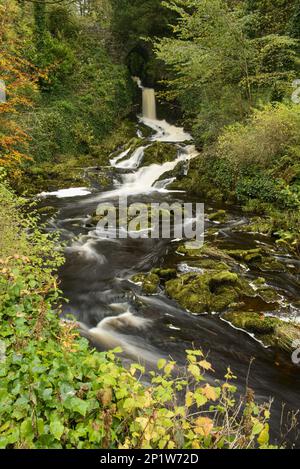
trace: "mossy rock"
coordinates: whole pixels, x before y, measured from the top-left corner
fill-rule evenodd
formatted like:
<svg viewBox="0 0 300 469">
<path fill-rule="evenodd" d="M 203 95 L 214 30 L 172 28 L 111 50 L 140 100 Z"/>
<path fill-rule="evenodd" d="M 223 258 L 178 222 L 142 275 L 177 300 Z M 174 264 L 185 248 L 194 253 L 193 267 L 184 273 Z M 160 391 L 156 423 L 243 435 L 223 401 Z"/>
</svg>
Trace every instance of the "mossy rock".
<svg viewBox="0 0 300 469">
<path fill-rule="evenodd" d="M 151 272 L 156 275 L 163 281 L 167 281 L 171 279 L 173 279 L 177 277 L 177 273 L 176 269 L 170 268 L 169 269 L 165 268 L 155 268 L 157 269 L 153 269 Z"/>
<path fill-rule="evenodd" d="M 268 250 L 261 248 L 255 248 L 257 249 L 245 250 L 227 250 L 225 251 L 229 256 L 238 261 L 249 263 L 253 265 L 263 272 L 266 271 L 273 271 L 284 272 L 286 269 L 284 264 L 275 259 L 273 253 L 268 252 Z"/>
<path fill-rule="evenodd" d="M 223 315 L 223 318 L 234 326 L 254 334 L 256 336 L 267 346 L 271 346 L 276 347 L 289 353 L 293 352 L 295 348 L 293 345 L 294 341 L 300 340 L 300 327 L 299 325 L 283 321 L 275 317 L 271 317 L 255 312 L 228 312 Z"/>
<path fill-rule="evenodd" d="M 176 279 L 166 282 L 165 289 L 167 294 L 170 298 L 174 299 L 184 308 L 195 314 L 198 314 L 223 311 L 233 303 L 237 303 L 245 293 L 245 281 L 239 278 L 237 274 L 227 271 L 217 272 L 219 271 L 210 271 L 202 274 L 194 273 L 182 274 Z"/>
<path fill-rule="evenodd" d="M 208 214 L 208 219 L 213 222 L 225 222 L 228 218 L 227 214 L 225 210 L 218 210 L 218 211 L 209 215 Z"/>
<path fill-rule="evenodd" d="M 284 264 L 274 258 L 270 257 L 264 257 L 261 262 L 256 263 L 258 268 L 263 272 L 273 271 L 278 272 L 285 272 L 286 268 Z"/>
<path fill-rule="evenodd" d="M 44 206 L 36 209 L 37 213 L 41 216 L 48 217 L 46 218 L 53 216 L 58 212 L 58 208 L 51 206 Z"/>
<path fill-rule="evenodd" d="M 158 180 L 158 181 L 168 179 L 176 178 L 176 181 L 171 182 L 168 187 L 171 189 L 176 189 L 176 182 L 181 180 L 184 176 L 188 169 L 188 162 L 184 161 L 179 161 L 181 162 L 178 162 L 174 169 L 166 172 L 167 173 L 162 174 Z"/>
<path fill-rule="evenodd" d="M 221 271 L 225 270 L 225 271 L 229 269 L 229 265 L 224 262 L 219 261 L 214 259 L 206 258 L 200 258 L 196 260 L 198 261 L 193 261 L 192 266 L 195 267 L 205 270 L 212 270 Z"/>
<path fill-rule="evenodd" d="M 229 256 L 238 261 L 251 262 L 258 261 L 262 261 L 263 259 L 263 254 L 261 248 L 256 248 L 258 249 L 244 250 L 226 250 L 226 252 Z"/>
<path fill-rule="evenodd" d="M 232 261 L 232 259 L 226 252 L 221 250 L 216 247 L 214 247 L 207 243 L 205 243 L 202 247 L 195 249 L 189 249 L 184 243 L 177 248 L 176 252 L 181 255 L 184 255 L 188 257 L 198 257 L 226 262 L 227 261 Z"/>
<path fill-rule="evenodd" d="M 158 293 L 159 290 L 160 280 L 159 276 L 153 273 L 148 273 L 150 274 L 138 274 L 132 277 L 132 280 L 134 283 L 141 284 L 142 290 L 144 294 L 151 295 Z"/>
<path fill-rule="evenodd" d="M 271 287 L 265 286 L 260 288 L 259 287 L 258 293 L 261 298 L 267 303 L 276 303 L 280 300 L 280 296 L 277 291 L 273 288 Z"/>
<path fill-rule="evenodd" d="M 167 162 L 174 161 L 177 156 L 177 147 L 172 144 L 161 142 L 155 142 L 150 146 L 145 149 L 144 154 L 142 166 L 149 166 L 155 164 L 161 165 Z"/>
<path fill-rule="evenodd" d="M 252 281 L 252 284 L 256 289 L 257 294 L 267 303 L 276 303 L 280 300 L 280 296 L 278 292 L 273 288 L 267 285 L 266 284 L 266 279 L 262 277 L 259 277 Z"/>
</svg>

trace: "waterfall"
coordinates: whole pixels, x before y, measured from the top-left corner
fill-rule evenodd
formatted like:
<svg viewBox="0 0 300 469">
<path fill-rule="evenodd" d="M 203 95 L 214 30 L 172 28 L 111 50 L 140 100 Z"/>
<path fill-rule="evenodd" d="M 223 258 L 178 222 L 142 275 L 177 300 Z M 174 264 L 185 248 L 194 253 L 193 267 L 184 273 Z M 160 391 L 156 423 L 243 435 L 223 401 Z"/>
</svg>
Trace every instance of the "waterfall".
<svg viewBox="0 0 300 469">
<path fill-rule="evenodd" d="M 155 92 L 153 88 L 148 88 L 142 87 L 143 93 L 143 118 L 152 119 L 150 120 L 155 120 L 157 119 L 156 112 L 156 101 Z"/>
<path fill-rule="evenodd" d="M 5 80 L 0 80 L 0 103 L 5 103 L 6 101 L 6 85 L 4 81 Z"/>
<path fill-rule="evenodd" d="M 151 120 L 157 120 L 156 107 L 156 101 L 155 90 L 152 88 L 144 87 L 140 78 L 136 76 L 132 76 L 133 80 L 142 91 L 143 101 L 143 109 L 142 114 L 144 119 L 145 118 Z"/>
</svg>

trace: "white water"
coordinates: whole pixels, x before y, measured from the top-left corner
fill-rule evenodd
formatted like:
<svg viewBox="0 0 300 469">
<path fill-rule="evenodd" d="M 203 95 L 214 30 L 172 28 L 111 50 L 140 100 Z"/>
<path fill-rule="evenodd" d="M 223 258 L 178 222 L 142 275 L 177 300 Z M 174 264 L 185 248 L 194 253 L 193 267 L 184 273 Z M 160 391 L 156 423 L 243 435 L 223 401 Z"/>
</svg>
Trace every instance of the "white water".
<svg viewBox="0 0 300 469">
<path fill-rule="evenodd" d="M 48 197 L 53 196 L 59 198 L 69 198 L 74 197 L 85 196 L 91 194 L 90 190 L 86 188 L 80 187 L 81 188 L 76 188 L 62 189 L 57 191 L 49 192 L 42 192 L 42 193 L 37 196 L 39 197 Z"/>
<path fill-rule="evenodd" d="M 161 357 L 151 348 L 146 350 L 144 342 L 140 341 L 135 337 L 131 337 L 118 332 L 118 329 L 131 328 L 139 329 L 141 330 L 146 328 L 151 324 L 150 320 L 135 316 L 128 309 L 128 311 L 118 316 L 111 316 L 103 319 L 96 327 L 89 329 L 83 324 L 79 323 L 80 328 L 83 335 L 103 348 L 112 349 L 119 347 L 129 356 L 140 361 L 156 364 L 158 359 Z"/>
<path fill-rule="evenodd" d="M 111 162 L 112 166 L 117 167 L 115 168 L 130 169 L 137 169 L 139 166 L 143 158 L 144 154 L 145 146 L 143 146 L 138 148 L 133 152 L 132 156 L 128 159 L 119 163 L 112 164 L 113 159 Z"/>
<path fill-rule="evenodd" d="M 149 193 L 154 191 L 161 192 L 166 192 L 167 190 L 159 184 L 155 185 L 155 184 L 163 174 L 174 169 L 179 162 L 183 161 L 187 161 L 195 157 L 197 153 L 195 146 L 193 145 L 186 147 L 186 152 L 180 151 L 177 157 L 174 161 L 164 163 L 163 165 L 156 164 L 146 167 L 139 168 L 136 172 L 123 175 L 123 185 L 117 189 L 100 194 L 97 198 L 97 200 L 101 200 L 110 198 L 126 196 Z"/>
<path fill-rule="evenodd" d="M 128 148 L 128 149 L 124 151 L 120 154 L 114 158 L 110 160 L 110 164 L 113 166 L 115 166 L 117 162 L 126 157 L 130 151 L 131 148 Z"/>
<path fill-rule="evenodd" d="M 162 120 L 150 119 L 145 116 L 139 119 L 144 124 L 154 130 L 156 134 L 150 138 L 153 141 L 166 142 L 175 143 L 191 141 L 193 137 L 189 133 L 185 132 L 183 128 L 179 127 L 169 124 L 166 120 Z"/>
<path fill-rule="evenodd" d="M 143 117 L 152 120 L 156 120 L 157 117 L 156 112 L 156 104 L 155 93 L 154 89 L 150 88 L 143 88 Z"/>
</svg>

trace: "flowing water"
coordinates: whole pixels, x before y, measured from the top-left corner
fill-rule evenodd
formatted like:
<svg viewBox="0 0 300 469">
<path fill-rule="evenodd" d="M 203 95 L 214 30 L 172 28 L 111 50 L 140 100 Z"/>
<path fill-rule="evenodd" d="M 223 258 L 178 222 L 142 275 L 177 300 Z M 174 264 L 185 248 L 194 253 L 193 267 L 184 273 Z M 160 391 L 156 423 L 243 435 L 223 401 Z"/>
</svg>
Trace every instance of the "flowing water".
<svg viewBox="0 0 300 469">
<path fill-rule="evenodd" d="M 237 384 L 241 392 L 245 391 L 247 376 L 249 386 L 255 390 L 257 399 L 264 401 L 274 396 L 272 416 L 274 435 L 279 438 L 282 406 L 285 402 L 284 416 L 291 409 L 296 410 L 299 406 L 300 378 L 299 369 L 292 365 L 290 358 L 279 352 L 264 346 L 244 332 L 233 328 L 217 315 L 196 316 L 182 309 L 162 293 L 154 296 L 144 296 L 139 287 L 130 281 L 132 275 L 139 272 L 147 272 L 154 267 L 159 267 L 165 262 L 169 265 L 179 264 L 179 269 L 183 272 L 192 268 L 174 252 L 176 244 L 167 240 L 135 239 L 106 239 L 90 223 L 90 217 L 102 200 L 118 203 L 119 196 L 128 196 L 128 202 L 169 202 L 187 200 L 187 195 L 168 191 L 166 187 L 168 179 L 163 180 L 163 174 L 174 168 L 179 161 L 187 161 L 195 156 L 196 152 L 189 135 L 181 129 L 156 119 L 154 90 L 143 89 L 144 117 L 140 121 L 155 131 L 151 137 L 143 139 L 142 146 L 134 151 L 129 149 L 111 158 L 111 164 L 121 175 L 114 187 L 105 190 L 81 188 L 42 195 L 51 199 L 51 203 L 59 209 L 58 214 L 49 223 L 51 229 L 60 230 L 63 239 L 67 241 L 66 262 L 60 273 L 62 289 L 69 302 L 64 307 L 64 314 L 72 313 L 82 324 L 83 334 L 102 350 L 121 345 L 127 358 L 144 361 L 153 366 L 160 357 L 171 357 L 180 365 L 184 363 L 185 351 L 193 346 L 205 350 L 214 365 L 216 378 L 223 378 L 229 364 L 238 377 Z M 281 260 L 294 268 L 295 274 L 272 272 L 266 274 L 269 284 L 279 289 L 288 307 L 283 314 L 298 315 L 297 302 L 299 298 L 299 261 L 283 255 Z M 237 207 L 230 212 L 230 221 L 219 226 L 219 237 L 226 247 L 245 249 L 256 247 L 261 243 L 272 247 L 272 241 L 262 236 L 234 232 L 236 224 L 246 223 Z M 155 141 L 173 142 L 177 149 L 177 161 L 143 168 L 144 149 Z M 244 273 L 253 278 L 262 275 L 255 271 Z M 249 364 L 252 357 L 256 358 L 249 373 Z M 212 209 L 208 203 L 206 210 Z M 207 222 L 208 227 L 214 224 Z"/>
</svg>

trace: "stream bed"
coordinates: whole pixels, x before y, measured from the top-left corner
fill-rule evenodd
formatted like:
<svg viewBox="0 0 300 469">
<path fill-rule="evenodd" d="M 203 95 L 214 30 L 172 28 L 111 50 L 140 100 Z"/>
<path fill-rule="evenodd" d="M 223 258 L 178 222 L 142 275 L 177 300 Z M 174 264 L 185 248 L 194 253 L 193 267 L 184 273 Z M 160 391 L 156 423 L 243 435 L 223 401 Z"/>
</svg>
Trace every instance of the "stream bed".
<svg viewBox="0 0 300 469">
<path fill-rule="evenodd" d="M 189 136 L 184 130 L 167 123 L 145 117 L 137 134 L 143 136 L 143 128 L 146 124 L 153 132 L 152 136 L 143 139 L 140 147 L 133 150 L 127 149 L 111 157 L 111 164 L 119 177 L 109 189 L 81 188 L 42 194 L 45 199 L 59 211 L 49 222 L 49 230 L 59 230 L 62 238 L 67 244 L 65 252 L 66 262 L 60 271 L 61 288 L 69 302 L 64 305 L 64 315 L 72 314 L 82 323 L 83 333 L 100 349 L 114 348 L 119 345 L 123 348 L 125 359 L 146 361 L 151 368 L 160 357 L 175 359 L 180 366 L 185 363 L 185 350 L 193 347 L 202 349 L 213 364 L 216 378 L 222 379 L 229 365 L 238 378 L 236 384 L 242 394 L 247 385 L 254 389 L 258 400 L 263 402 L 273 398 L 272 415 L 273 436 L 279 439 L 289 412 L 299 410 L 300 378 L 299 368 L 293 364 L 288 354 L 263 345 L 255 337 L 233 327 L 218 314 L 195 315 L 181 307 L 161 290 L 156 295 L 145 295 L 138 284 L 132 282 L 132 276 L 161 266 L 176 267 L 185 272 L 192 268 L 191 264 L 176 252 L 177 243 L 164 239 L 104 239 L 90 222 L 91 216 L 102 201 L 117 203 L 120 196 L 128 196 L 128 203 L 139 202 L 143 203 L 185 201 L 196 202 L 183 193 L 168 191 L 168 179 L 164 180 L 163 175 L 172 171 L 178 162 L 187 162 L 197 154 Z M 206 229 L 210 240 L 225 249 L 252 249 L 262 245 L 272 250 L 273 241 L 263 236 L 234 230 L 239 225 L 247 225 L 247 220 L 238 207 L 231 207 L 224 222 L 213 222 L 206 218 Z M 289 266 L 288 271 L 280 272 L 270 270 L 263 274 L 269 284 L 281 293 L 282 307 L 278 313 L 286 320 L 300 320 L 299 302 L 300 298 L 299 276 L 300 270 L 299 261 L 283 254 L 279 261 Z M 144 149 L 158 141 L 170 143 L 176 147 L 177 157 L 174 161 L 143 167 Z M 242 269 L 240 274 L 254 279 L 262 275 L 260 271 Z M 207 215 L 220 208 L 208 203 L 205 207 Z M 254 300 L 251 309 L 261 311 L 262 304 Z M 286 436 L 292 445 L 296 437 L 293 433 Z M 252 357 L 255 358 L 249 370 Z"/>
</svg>

